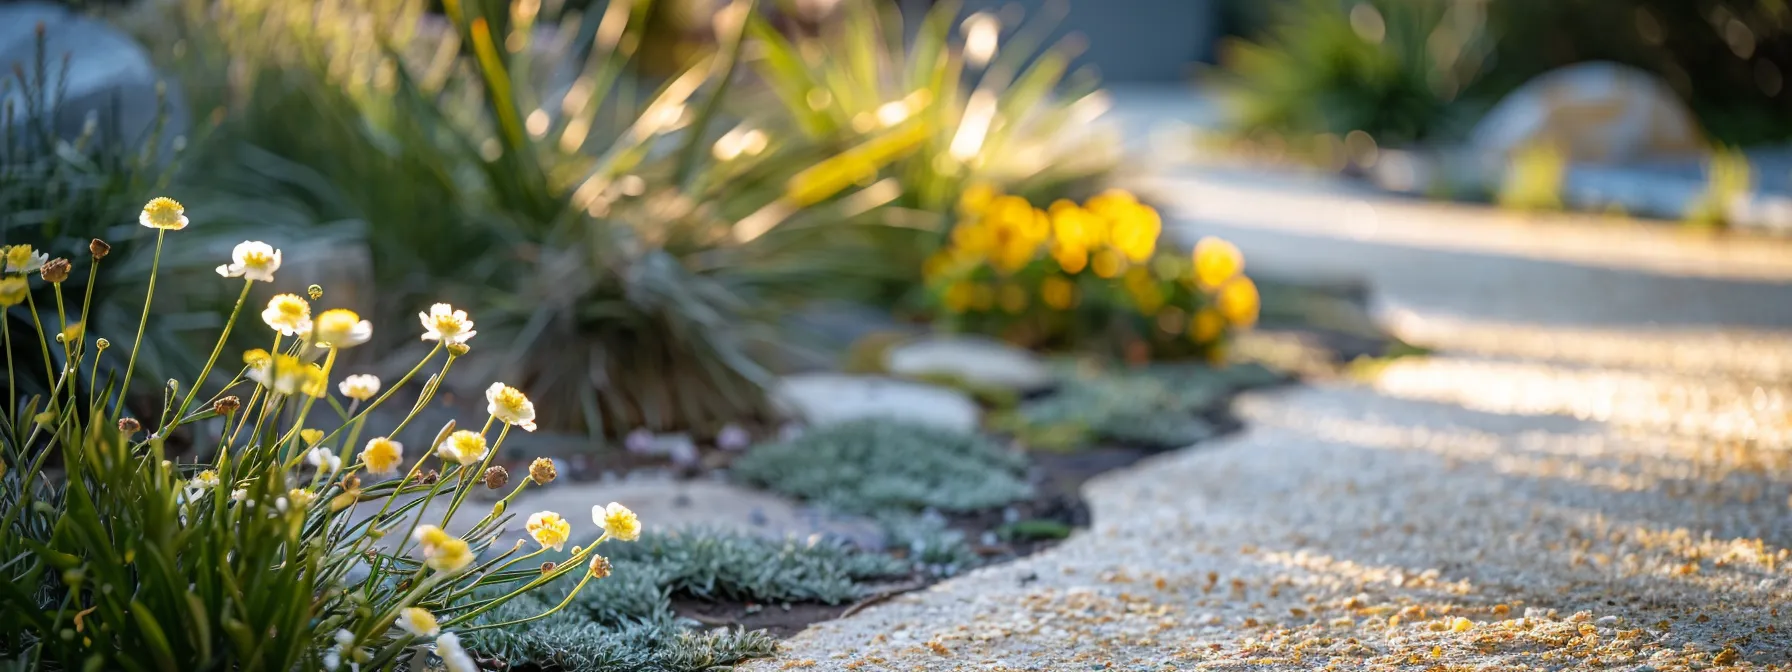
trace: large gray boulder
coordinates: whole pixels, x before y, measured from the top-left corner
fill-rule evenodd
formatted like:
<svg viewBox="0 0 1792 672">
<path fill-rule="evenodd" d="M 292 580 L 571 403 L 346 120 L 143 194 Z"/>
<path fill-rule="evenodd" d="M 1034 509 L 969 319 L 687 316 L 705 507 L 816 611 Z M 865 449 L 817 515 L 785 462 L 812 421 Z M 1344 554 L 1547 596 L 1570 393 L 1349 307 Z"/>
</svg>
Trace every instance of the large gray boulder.
<svg viewBox="0 0 1792 672">
<path fill-rule="evenodd" d="M 1621 163 L 1654 158 L 1683 158 L 1704 155 L 1708 143 L 1691 112 L 1668 85 L 1647 72 L 1610 62 L 1586 62 L 1553 70 L 1530 81 L 1501 100 L 1476 126 L 1469 141 L 1476 150 L 1501 155 L 1535 144 L 1552 144 L 1572 163 Z"/>
<path fill-rule="evenodd" d="M 885 367 L 892 374 L 907 378 L 952 380 L 975 386 L 1000 389 L 1024 393 L 1048 387 L 1053 383 L 1052 373 L 1048 366 L 1034 353 L 997 340 L 971 336 L 935 336 L 895 345 L 885 354 Z"/>
<path fill-rule="evenodd" d="M 97 121 L 95 132 L 102 134 L 116 128 L 122 142 L 137 142 L 147 138 L 156 121 L 158 83 L 162 80 L 145 49 L 124 33 L 102 21 L 49 2 L 27 1 L 0 5 L 0 64 L 9 80 L 16 64 L 34 85 L 41 84 L 49 101 L 52 128 L 64 139 L 79 136 L 90 119 Z M 169 144 L 186 128 L 187 111 L 178 90 L 171 85 L 166 92 L 167 128 L 161 141 Z M 15 80 L 0 96 L 0 105 L 10 105 L 14 111 L 14 128 L 23 122 L 29 101 Z M 43 29 L 45 64 L 42 82 L 38 82 L 36 70 L 39 26 Z M 62 96 L 59 106 L 53 98 L 59 90 Z"/>
<path fill-rule="evenodd" d="M 980 408 L 967 394 L 948 388 L 891 378 L 823 373 L 786 376 L 773 391 L 773 399 L 786 413 L 815 425 L 826 425 L 865 419 L 885 419 L 917 423 L 954 431 L 971 432 L 978 427 Z"/>
</svg>

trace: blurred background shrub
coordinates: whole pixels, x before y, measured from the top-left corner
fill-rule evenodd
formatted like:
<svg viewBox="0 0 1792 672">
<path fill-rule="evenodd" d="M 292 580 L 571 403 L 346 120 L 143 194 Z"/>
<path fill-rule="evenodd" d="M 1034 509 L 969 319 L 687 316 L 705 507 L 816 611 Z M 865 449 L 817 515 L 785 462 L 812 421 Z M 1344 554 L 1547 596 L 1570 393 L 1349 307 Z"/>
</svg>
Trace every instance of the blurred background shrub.
<svg viewBox="0 0 1792 672">
<path fill-rule="evenodd" d="M 1554 0 L 1228 0 L 1223 14 L 1235 38 L 1220 49 L 1221 79 L 1230 85 L 1240 127 L 1301 135 L 1361 130 L 1388 145 L 1461 135 L 1475 114 L 1528 80 L 1554 68 L 1593 60 L 1616 61 L 1656 75 L 1688 102 L 1714 140 L 1733 145 L 1792 139 L 1792 99 L 1785 95 L 1785 76 L 1792 64 L 1792 11 L 1784 2 L 1747 0 L 1613 0 L 1598 2 L 1561 2 Z"/>
</svg>

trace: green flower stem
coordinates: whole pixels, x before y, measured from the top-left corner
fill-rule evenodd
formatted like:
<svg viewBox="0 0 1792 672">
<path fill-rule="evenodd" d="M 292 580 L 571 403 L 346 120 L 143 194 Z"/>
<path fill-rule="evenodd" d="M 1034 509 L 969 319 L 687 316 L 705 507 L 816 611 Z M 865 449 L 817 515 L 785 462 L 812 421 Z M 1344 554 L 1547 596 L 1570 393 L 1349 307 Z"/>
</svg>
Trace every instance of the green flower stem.
<svg viewBox="0 0 1792 672">
<path fill-rule="evenodd" d="M 500 431 L 500 435 L 494 443 L 487 451 L 486 456 L 465 487 L 459 488 L 455 497 L 442 521 L 443 527 L 447 524 L 472 488 L 476 485 L 497 454 L 507 435 L 511 425 L 506 423 Z M 490 423 L 488 419 L 488 427 Z"/>
<path fill-rule="evenodd" d="M 8 400 L 7 417 L 13 426 L 17 427 L 17 419 L 15 415 L 17 411 L 16 404 L 17 398 L 14 377 L 14 368 L 9 327 L 10 321 L 2 310 L 0 312 L 0 336 L 4 341 L 8 378 Z M 22 444 L 19 449 L 23 450 Z"/>
<path fill-rule="evenodd" d="M 406 532 L 400 540 L 398 546 L 392 555 L 402 557 L 404 552 L 423 517 L 423 513 L 449 479 L 449 474 L 441 474 L 425 496 L 423 503 L 418 506 L 417 515 L 411 518 L 410 525 Z M 456 478 L 464 479 L 464 475 L 467 470 L 467 465 L 457 465 L 457 469 L 453 472 Z M 419 577 L 428 565 L 420 565 L 418 570 Z"/>
<path fill-rule="evenodd" d="M 31 292 L 27 291 L 26 295 L 27 305 L 39 338 L 40 347 L 45 365 L 46 382 L 51 387 L 55 387 L 55 373 L 57 368 L 53 362 L 48 345 L 48 336 L 44 330 Z M 46 410 L 54 410 L 58 400 L 52 397 Z"/>
<path fill-rule="evenodd" d="M 351 418 L 350 422 L 364 417 L 380 405 L 410 380 L 433 358 L 435 354 L 444 348 L 439 342 L 418 364 L 365 408 Z M 344 427 L 339 427 L 323 438 L 322 441 L 334 440 Z M 444 365 L 441 375 L 445 375 L 454 358 L 451 354 L 449 362 Z M 406 421 L 416 414 L 418 408 L 414 408 L 411 414 L 407 416 Z M 398 433 L 396 429 L 387 436 L 394 436 Z M 349 423 L 344 423 L 345 428 Z"/>
<path fill-rule="evenodd" d="M 462 628 L 462 632 L 468 632 L 486 629 L 513 626 L 545 618 L 558 612 L 568 606 L 594 576 L 591 572 L 587 571 L 571 592 L 558 604 L 552 608 L 538 615 L 504 622 L 488 624 L 466 628 Z"/>
<path fill-rule="evenodd" d="M 111 418 L 114 422 L 120 417 L 127 399 L 135 364 L 139 355 L 155 288 L 166 229 L 158 229 L 151 271 L 140 321 L 117 402 Z"/>
<path fill-rule="evenodd" d="M 589 561 L 589 557 L 595 553 L 595 549 L 611 537 L 607 533 L 557 567 L 555 571 L 546 574 L 499 598 L 489 601 L 483 606 L 442 623 L 442 627 L 447 628 L 466 622 L 493 608 L 560 577 L 576 569 L 590 572 L 584 565 Z M 581 581 L 579 589 L 585 584 Z M 579 591 L 575 588 L 574 595 Z"/>
<path fill-rule="evenodd" d="M 532 480 L 528 477 L 524 476 L 513 490 L 500 501 L 500 507 L 494 507 L 493 512 L 487 514 L 487 516 L 476 523 L 473 529 L 479 529 L 499 515 L 499 511 L 503 510 L 507 511 L 510 503 Z"/>
<path fill-rule="evenodd" d="M 100 261 L 97 257 L 90 263 L 90 272 L 81 310 L 80 321 L 83 325 L 83 346 L 86 338 L 85 334 L 92 302 L 92 295 L 94 286 L 97 280 L 97 271 Z M 93 391 L 100 386 L 97 377 L 97 371 L 99 360 L 103 353 L 96 348 L 95 357 L 89 379 L 90 383 L 89 406 L 93 404 Z"/>
<path fill-rule="evenodd" d="M 218 359 L 252 288 L 254 281 L 246 279 L 242 290 L 209 358 L 182 401 L 175 415 L 177 425 L 205 382 Z M 165 431 L 170 428 L 163 427 L 158 433 Z"/>
</svg>

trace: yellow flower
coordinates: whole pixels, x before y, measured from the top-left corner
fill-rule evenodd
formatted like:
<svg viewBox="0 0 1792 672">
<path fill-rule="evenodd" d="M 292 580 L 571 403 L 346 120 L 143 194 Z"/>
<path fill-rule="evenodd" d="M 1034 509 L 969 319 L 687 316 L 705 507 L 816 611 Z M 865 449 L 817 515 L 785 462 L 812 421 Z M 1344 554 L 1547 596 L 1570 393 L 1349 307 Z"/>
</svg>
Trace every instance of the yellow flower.
<svg viewBox="0 0 1792 672">
<path fill-rule="evenodd" d="M 989 311 L 993 306 L 995 298 L 994 288 L 987 284 L 978 283 L 971 286 L 970 306 L 972 310 L 983 311 Z"/>
<path fill-rule="evenodd" d="M 966 215 L 983 211 L 999 195 L 992 186 L 986 183 L 977 183 L 969 186 L 962 192 L 958 204 L 959 213 Z"/>
<path fill-rule="evenodd" d="M 1075 304 L 1076 298 L 1076 291 L 1074 283 L 1067 278 L 1060 276 L 1051 276 L 1044 279 L 1041 284 L 1041 296 L 1046 305 L 1056 310 L 1067 310 Z"/>
<path fill-rule="evenodd" d="M 971 283 L 960 281 L 953 283 L 947 287 L 943 294 L 942 301 L 947 311 L 956 314 L 963 313 L 970 307 L 973 291 Z"/>
<path fill-rule="evenodd" d="M 550 548 L 556 551 L 561 550 L 570 536 L 571 530 L 569 522 L 555 512 L 549 511 L 541 511 L 533 514 L 527 519 L 526 528 L 535 541 L 545 548 Z"/>
<path fill-rule="evenodd" d="M 1120 209 L 1119 215 L 1113 219 L 1113 228 L 1111 234 L 1111 244 L 1135 263 L 1143 262 L 1149 259 L 1155 250 L 1156 241 L 1161 232 L 1161 220 L 1155 210 L 1147 206 L 1135 203 Z"/>
<path fill-rule="evenodd" d="M 248 366 L 247 377 L 263 386 L 281 394 L 291 395 L 311 386 L 313 376 L 311 372 L 312 367 L 293 356 L 283 354 L 269 357 L 264 351 L 258 349 L 245 353 L 245 361 Z"/>
<path fill-rule="evenodd" d="M 423 524 L 417 527 L 412 534 L 414 540 L 418 542 L 426 554 L 431 553 L 437 547 L 453 538 L 436 525 Z"/>
<path fill-rule="evenodd" d="M 488 402 L 488 414 L 507 424 L 518 426 L 532 433 L 536 429 L 534 405 L 520 390 L 495 381 L 486 391 Z"/>
<path fill-rule="evenodd" d="M 306 462 L 321 472 L 331 474 L 341 470 L 341 458 L 326 447 L 318 446 L 310 449 L 305 456 Z M 310 437 L 303 437 L 309 443 L 314 442 Z M 318 432 L 317 440 L 322 438 L 322 433 Z M 304 430 L 308 431 L 318 431 L 316 430 Z"/>
<path fill-rule="evenodd" d="M 271 362 L 271 358 L 268 352 L 262 349 L 252 349 L 244 353 L 243 358 L 245 365 L 252 369 L 267 367 Z"/>
<path fill-rule="evenodd" d="M 286 499 L 290 502 L 291 506 L 296 509 L 304 509 L 309 507 L 316 499 L 316 494 L 310 490 L 295 488 L 289 491 Z"/>
<path fill-rule="evenodd" d="M 474 558 L 468 543 L 464 539 L 450 537 L 434 547 L 433 551 L 426 551 L 426 565 L 438 571 L 448 573 L 457 572 L 471 564 Z"/>
<path fill-rule="evenodd" d="M 267 307 L 262 313 L 262 317 L 269 326 L 285 336 L 293 336 L 311 331 L 311 305 L 301 296 L 291 293 L 275 295 L 269 302 Z"/>
<path fill-rule="evenodd" d="M 24 244 L 9 247 L 5 249 L 5 272 L 10 273 L 18 273 L 27 274 L 41 270 L 48 259 L 47 254 L 35 251 L 31 245 Z"/>
<path fill-rule="evenodd" d="M 1028 302 L 1028 294 L 1021 286 L 1014 284 L 1006 284 L 1000 289 L 999 302 L 1003 311 L 1012 314 L 1018 314 L 1025 310 Z"/>
<path fill-rule="evenodd" d="M 1210 291 L 1219 287 L 1243 271 L 1244 263 L 1242 255 L 1236 246 L 1229 242 L 1216 237 L 1204 237 L 1196 243 L 1193 253 L 1195 279 L 1199 286 Z"/>
<path fill-rule="evenodd" d="M 1090 266 L 1095 274 L 1104 279 L 1112 279 L 1118 277 L 1125 269 L 1125 259 L 1117 252 L 1111 249 L 1104 249 L 1095 253 L 1090 260 Z"/>
<path fill-rule="evenodd" d="M 612 502 L 606 506 L 593 506 L 593 521 L 611 537 L 621 541 L 634 541 L 639 538 L 641 526 L 637 516 L 631 510 L 617 502 Z"/>
<path fill-rule="evenodd" d="M 366 401 L 376 395 L 381 390 L 381 381 L 377 376 L 370 374 L 357 374 L 345 377 L 338 385 L 339 391 L 346 397 L 360 401 Z"/>
<path fill-rule="evenodd" d="M 1238 276 L 1219 288 L 1215 300 L 1216 306 L 1221 315 L 1231 324 L 1242 327 L 1254 326 L 1258 318 L 1260 309 L 1260 296 L 1257 288 L 1248 277 Z"/>
<path fill-rule="evenodd" d="M 185 215 L 183 206 L 175 200 L 164 197 L 158 197 L 146 203 L 140 215 L 139 223 L 146 227 L 165 230 L 179 230 L 184 228 L 188 225 L 189 221 Z"/>
<path fill-rule="evenodd" d="M 1226 325 L 1225 318 L 1215 309 L 1208 307 L 1200 310 L 1191 318 L 1188 333 L 1190 340 L 1198 344 L 1210 343 L 1219 339 L 1223 333 Z"/>
<path fill-rule="evenodd" d="M 1067 201 L 1061 200 L 1053 204 L 1050 215 L 1053 235 L 1057 243 L 1074 249 L 1094 247 L 1105 243 L 1104 236 L 1104 228 L 1095 216 Z"/>
<path fill-rule="evenodd" d="M 197 474 L 189 483 L 189 487 L 203 489 L 208 489 L 216 487 L 219 482 L 218 474 L 212 470 L 204 470 Z"/>
<path fill-rule="evenodd" d="M 402 461 L 403 449 L 402 444 L 387 437 L 378 437 L 369 440 L 360 454 L 360 459 L 370 473 L 378 475 L 389 475 L 396 472 Z"/>
<path fill-rule="evenodd" d="M 244 241 L 233 248 L 231 263 L 217 267 L 216 272 L 225 277 L 243 277 L 249 280 L 268 282 L 273 282 L 275 272 L 281 266 L 281 252 L 266 243 L 258 241 Z"/>
<path fill-rule="evenodd" d="M 302 367 L 303 377 L 299 384 L 299 391 L 308 396 L 319 398 L 327 396 L 328 388 L 328 381 L 326 372 L 322 369 L 321 365 L 313 363 Z"/>
<path fill-rule="evenodd" d="M 314 445 L 324 438 L 324 431 L 314 428 L 307 428 L 300 431 L 299 435 L 303 442 L 308 446 Z"/>
<path fill-rule="evenodd" d="M 475 335 L 474 325 L 465 311 L 453 309 L 451 305 L 444 303 L 438 303 L 431 306 L 430 312 L 418 314 L 425 331 L 421 340 L 434 340 L 446 344 L 464 343 Z"/>
<path fill-rule="evenodd" d="M 318 345 L 340 349 L 350 347 L 364 343 L 371 338 L 372 326 L 369 321 L 361 319 L 359 315 L 353 311 L 345 309 L 333 309 L 322 312 L 315 320 L 313 331 L 314 340 Z"/>
<path fill-rule="evenodd" d="M 482 434 L 468 430 L 459 430 L 450 434 L 437 448 L 436 454 L 445 462 L 453 462 L 463 465 L 468 465 L 480 462 L 485 458 L 488 448 L 486 440 Z"/>
<path fill-rule="evenodd" d="M 1064 244 L 1058 244 L 1053 247 L 1052 254 L 1059 266 L 1065 273 L 1073 275 L 1079 273 L 1087 267 L 1089 262 L 1089 255 L 1086 248 Z"/>
<path fill-rule="evenodd" d="M 395 625 L 410 635 L 421 638 L 434 637 L 440 633 L 439 625 L 436 617 L 426 609 L 414 607 L 408 607 L 400 610 Z"/>
<path fill-rule="evenodd" d="M 29 286 L 25 278 L 21 276 L 8 276 L 0 280 L 0 307 L 8 307 L 20 304 L 25 301 L 29 290 Z"/>
<path fill-rule="evenodd" d="M 67 343 L 74 343 L 80 341 L 84 334 L 84 322 L 74 322 L 69 324 L 62 330 L 61 334 L 62 342 Z"/>
</svg>

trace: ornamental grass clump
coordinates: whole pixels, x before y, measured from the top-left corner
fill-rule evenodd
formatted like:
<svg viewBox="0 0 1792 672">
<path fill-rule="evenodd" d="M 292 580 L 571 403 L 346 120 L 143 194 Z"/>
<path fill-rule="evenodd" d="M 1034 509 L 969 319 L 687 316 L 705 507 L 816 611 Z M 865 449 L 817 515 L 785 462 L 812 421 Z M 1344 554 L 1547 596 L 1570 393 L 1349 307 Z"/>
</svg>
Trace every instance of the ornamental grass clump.
<svg viewBox="0 0 1792 672">
<path fill-rule="evenodd" d="M 274 296 L 260 314 L 268 347 L 242 353 L 240 367 L 218 390 L 199 389 L 220 361 L 257 282 L 270 282 L 281 266 L 281 252 L 262 242 L 244 241 L 217 273 L 242 280 L 241 293 L 194 386 L 170 379 L 162 389 L 159 414 L 128 415 L 124 402 L 144 339 L 139 327 L 127 354 L 83 328 L 91 301 L 65 297 L 62 285 L 71 267 L 83 266 L 91 287 L 107 245 L 95 240 L 85 264 L 46 258 L 25 244 L 6 248 L 0 301 L 9 311 L 38 293 L 52 296 L 54 323 L 31 322 L 39 348 L 15 352 L 10 320 L 2 320 L 9 390 L 0 429 L 0 655 L 54 669 L 185 670 L 218 669 L 424 669 L 434 664 L 456 672 L 478 670 L 481 656 L 461 639 L 480 629 L 514 626 L 550 616 L 566 606 L 587 583 L 612 571 L 596 547 L 608 540 L 632 541 L 641 533 L 639 520 L 619 503 L 593 507 L 593 522 L 602 535 L 547 570 L 528 560 L 563 546 L 574 527 L 555 512 L 534 513 L 527 528 L 538 548 L 490 548 L 499 529 L 513 519 L 506 507 L 527 485 L 552 479 L 532 472 L 463 534 L 444 529 L 474 487 L 489 483 L 490 462 L 513 430 L 533 431 L 535 407 L 520 390 L 498 383 L 488 393 L 488 417 L 464 430 L 449 422 L 428 446 L 407 447 L 392 439 L 432 401 L 447 370 L 469 353 L 470 319 L 446 306 L 423 314 L 424 339 L 436 342 L 411 370 L 389 387 L 367 375 L 341 376 L 338 353 L 370 339 L 374 324 L 343 308 L 321 309 L 322 288 Z M 144 207 L 139 222 L 155 231 L 155 248 L 176 247 L 190 221 L 180 203 L 160 197 Z M 559 602 L 497 623 L 481 617 L 562 577 L 576 581 Z M 369 416 L 403 389 L 411 409 L 389 432 L 369 438 Z M 16 381 L 19 362 L 41 357 L 48 366 L 47 394 L 20 395 Z M 175 434 L 192 435 L 197 454 L 174 459 L 165 444 Z M 157 290 L 152 270 L 141 310 L 147 319 Z M 438 498 L 448 504 L 439 521 L 423 515 Z M 103 371 L 113 383 L 77 387 L 79 373 L 97 381 Z"/>
<path fill-rule="evenodd" d="M 1021 197 L 973 187 L 959 204 L 960 219 L 947 244 L 926 262 L 927 306 L 948 329 L 993 335 L 1027 347 L 1046 349 L 1100 349 L 1135 360 L 1163 357 L 1201 356 L 1221 361 L 1229 335 L 1256 325 L 1261 300 L 1255 283 L 1243 273 L 1245 261 L 1236 246 L 1217 238 L 1204 238 L 1186 255 L 1162 250 L 1157 242 L 1163 226 L 1159 214 L 1126 191 L 1110 190 L 1078 204 L 1062 199 L 1041 210 Z"/>
</svg>

